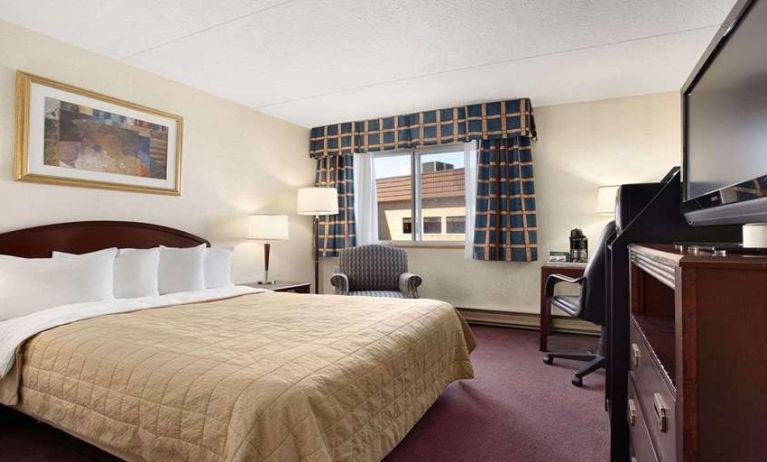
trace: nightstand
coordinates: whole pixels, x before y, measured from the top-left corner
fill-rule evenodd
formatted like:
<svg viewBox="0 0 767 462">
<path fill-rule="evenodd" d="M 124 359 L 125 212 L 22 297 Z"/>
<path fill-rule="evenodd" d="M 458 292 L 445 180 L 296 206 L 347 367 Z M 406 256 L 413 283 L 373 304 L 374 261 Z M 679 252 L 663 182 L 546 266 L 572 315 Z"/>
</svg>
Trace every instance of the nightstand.
<svg viewBox="0 0 767 462">
<path fill-rule="evenodd" d="M 273 284 L 246 283 L 242 285 L 254 288 L 270 290 L 277 292 L 286 292 L 303 293 L 308 294 L 310 291 L 311 284 L 307 282 L 283 282 L 279 281 Z"/>
</svg>

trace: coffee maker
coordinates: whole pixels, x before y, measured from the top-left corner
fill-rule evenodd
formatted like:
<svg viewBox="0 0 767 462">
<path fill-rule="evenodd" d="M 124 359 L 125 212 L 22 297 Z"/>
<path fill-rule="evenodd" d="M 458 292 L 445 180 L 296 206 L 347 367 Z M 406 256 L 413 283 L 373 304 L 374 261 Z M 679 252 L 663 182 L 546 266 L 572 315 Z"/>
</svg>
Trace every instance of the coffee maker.
<svg viewBox="0 0 767 462">
<path fill-rule="evenodd" d="M 572 229 L 570 232 L 570 261 L 575 262 L 586 262 L 588 259 L 588 240 L 581 229 Z"/>
</svg>

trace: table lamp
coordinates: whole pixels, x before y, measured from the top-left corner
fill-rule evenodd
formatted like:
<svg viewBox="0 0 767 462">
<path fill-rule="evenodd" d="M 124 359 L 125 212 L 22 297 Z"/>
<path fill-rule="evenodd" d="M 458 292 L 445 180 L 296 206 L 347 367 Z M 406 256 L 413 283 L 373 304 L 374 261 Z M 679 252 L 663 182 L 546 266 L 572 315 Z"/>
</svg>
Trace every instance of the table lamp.
<svg viewBox="0 0 767 462">
<path fill-rule="evenodd" d="M 616 196 L 619 185 L 608 185 L 606 186 L 600 186 L 598 190 L 596 212 L 597 215 L 610 216 L 614 216 L 616 207 Z"/>
<path fill-rule="evenodd" d="M 287 215 L 250 215 L 249 220 L 248 239 L 268 241 L 264 243 L 264 280 L 259 282 L 259 284 L 274 284 L 275 281 L 269 279 L 270 241 L 277 240 L 288 240 L 288 219 Z"/>
<path fill-rule="evenodd" d="M 319 216 L 334 215 L 338 214 L 338 193 L 334 187 L 307 187 L 298 190 L 297 203 L 297 213 L 300 215 L 310 215 L 314 217 L 313 226 L 313 241 L 315 286 L 315 293 L 319 294 Z"/>
</svg>

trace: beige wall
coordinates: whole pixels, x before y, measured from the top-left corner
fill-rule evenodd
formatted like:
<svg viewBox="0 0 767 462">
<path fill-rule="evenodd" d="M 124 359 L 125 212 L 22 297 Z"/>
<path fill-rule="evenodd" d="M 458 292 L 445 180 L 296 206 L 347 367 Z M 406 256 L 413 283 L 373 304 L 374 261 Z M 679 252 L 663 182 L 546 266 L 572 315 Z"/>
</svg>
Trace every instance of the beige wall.
<svg viewBox="0 0 767 462">
<path fill-rule="evenodd" d="M 274 244 L 272 270 L 276 278 L 311 280 L 309 219 L 294 215 L 295 188 L 313 183 L 313 163 L 307 157 L 308 131 L 244 107 L 0 21 L 0 221 L 0 232 L 31 226 L 67 221 L 95 219 L 135 220 L 163 224 L 206 236 L 216 243 L 236 246 L 234 276 L 240 282 L 261 276 L 261 245 L 239 239 L 244 231 L 244 215 L 254 212 L 289 213 L 292 240 Z M 463 250 L 435 249 L 409 249 L 411 269 L 424 275 L 423 296 L 443 299 L 461 307 L 528 312 L 538 312 L 539 268 L 550 250 L 568 250 L 567 233 L 573 226 L 585 229 L 592 246 L 605 219 L 594 215 L 597 185 L 657 180 L 680 159 L 680 113 L 677 93 L 663 94 L 536 108 L 539 139 L 534 148 L 539 231 L 539 263 L 482 262 L 463 259 Z M 183 196 L 175 197 L 23 183 L 12 181 L 14 73 L 18 69 L 182 115 L 185 119 Z M 335 258 L 323 262 L 324 277 L 337 265 Z"/>
<path fill-rule="evenodd" d="M 677 93 L 662 94 L 535 108 L 539 140 L 534 146 L 534 161 L 539 233 L 539 261 L 534 263 L 483 262 L 463 259 L 463 250 L 427 249 L 409 249 L 410 269 L 423 275 L 425 281 L 421 292 L 424 297 L 444 299 L 460 307 L 537 313 L 539 309 L 539 290 L 540 267 L 547 257 L 550 250 L 569 250 L 568 231 L 576 227 L 584 229 L 593 247 L 602 226 L 610 219 L 594 215 L 597 187 L 601 185 L 658 180 L 680 160 L 681 139 L 679 98 Z M 325 276 L 336 266 L 335 258 L 324 262 Z"/>
<path fill-rule="evenodd" d="M 311 219 L 294 215 L 296 188 L 312 184 L 314 164 L 308 158 L 308 130 L 270 117 L 239 105 L 109 59 L 67 45 L 42 35 L 0 21 L 0 173 L 0 232 L 26 227 L 68 221 L 109 219 L 151 222 L 182 229 L 212 239 L 214 243 L 235 246 L 234 277 L 238 283 L 262 277 L 262 245 L 238 238 L 244 234 L 244 217 L 250 212 L 290 213 L 290 241 L 276 243 L 272 251 L 272 275 L 276 277 L 310 280 L 312 274 L 311 257 Z M 183 165 L 183 195 L 178 197 L 24 183 L 12 181 L 15 73 L 17 69 L 181 115 L 185 118 Z"/>
</svg>

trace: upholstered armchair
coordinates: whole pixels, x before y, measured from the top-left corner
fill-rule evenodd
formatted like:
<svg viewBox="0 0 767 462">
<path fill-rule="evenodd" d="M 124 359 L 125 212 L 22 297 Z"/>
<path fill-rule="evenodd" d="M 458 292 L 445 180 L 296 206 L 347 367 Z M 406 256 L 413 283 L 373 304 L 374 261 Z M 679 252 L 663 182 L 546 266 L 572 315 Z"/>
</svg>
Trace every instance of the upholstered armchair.
<svg viewBox="0 0 767 462">
<path fill-rule="evenodd" d="M 343 250 L 340 254 L 340 267 L 331 277 L 331 283 L 335 288 L 336 295 L 369 296 L 403 298 L 419 298 L 417 288 L 422 284 L 422 279 L 419 275 L 408 272 L 407 253 L 402 249 L 378 245 L 367 245 Z"/>
</svg>

